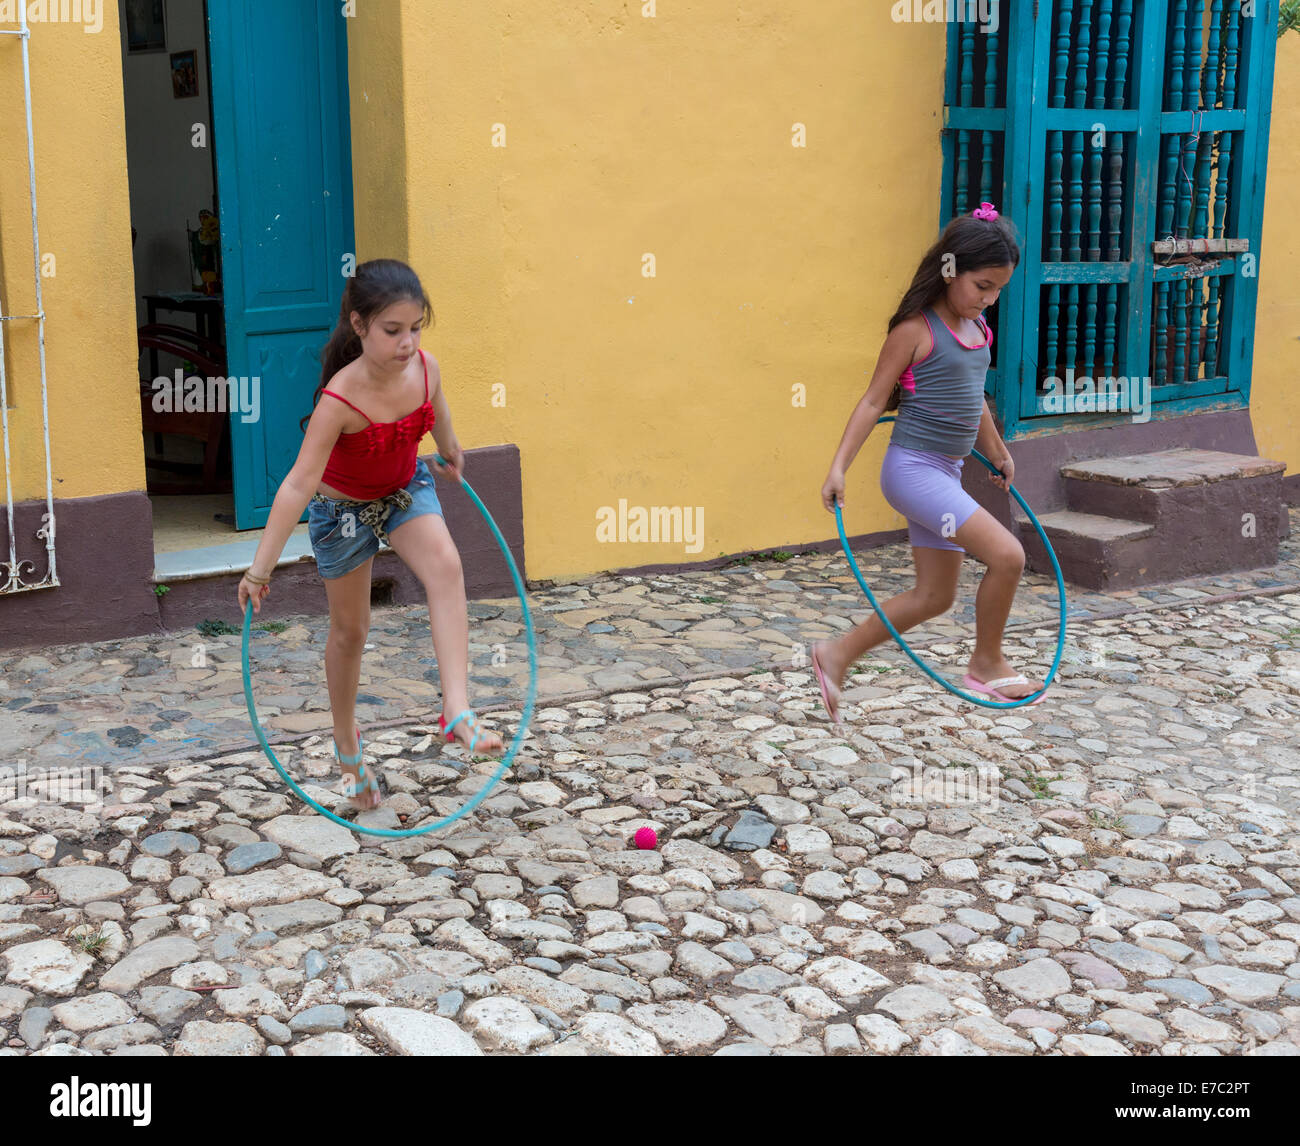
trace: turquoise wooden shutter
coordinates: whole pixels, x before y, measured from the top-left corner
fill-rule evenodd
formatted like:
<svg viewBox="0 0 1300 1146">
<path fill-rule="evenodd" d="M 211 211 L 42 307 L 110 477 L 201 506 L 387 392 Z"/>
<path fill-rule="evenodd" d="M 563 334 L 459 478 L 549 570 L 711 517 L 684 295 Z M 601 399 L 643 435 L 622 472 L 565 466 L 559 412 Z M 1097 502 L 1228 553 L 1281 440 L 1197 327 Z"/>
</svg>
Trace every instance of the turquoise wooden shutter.
<svg viewBox="0 0 1300 1146">
<path fill-rule="evenodd" d="M 213 93 L 213 123 L 222 242 L 228 370 L 232 376 L 260 378 L 260 418 L 253 423 L 230 417 L 237 529 L 264 526 L 277 488 L 293 465 L 303 436 L 298 421 L 309 412 L 320 374 L 319 354 L 337 320 L 344 285 L 343 256 L 354 251 L 345 18 L 340 5 L 312 0 L 278 0 L 270 4 L 243 0 L 226 0 L 208 6 Z"/>
<path fill-rule="evenodd" d="M 1124 379 L 1120 397 L 1133 396 L 1133 381 L 1149 379 L 1153 417 L 1247 402 L 1261 225 L 1277 8 L 1276 0 L 1259 0 L 1249 16 L 1237 0 L 1018 0 L 1004 5 L 1003 44 L 970 23 L 950 26 L 944 217 L 978 203 L 973 153 L 980 152 L 978 193 L 1000 183 L 1000 203 L 1024 236 L 1023 263 L 1003 297 L 1000 329 L 1007 346 L 990 383 L 1009 437 L 1035 429 L 1069 429 L 1128 420 L 1131 410 L 1059 413 L 1048 400 L 1048 380 Z M 1011 75 L 1003 108 L 979 106 L 977 79 L 983 57 L 986 72 Z"/>
</svg>

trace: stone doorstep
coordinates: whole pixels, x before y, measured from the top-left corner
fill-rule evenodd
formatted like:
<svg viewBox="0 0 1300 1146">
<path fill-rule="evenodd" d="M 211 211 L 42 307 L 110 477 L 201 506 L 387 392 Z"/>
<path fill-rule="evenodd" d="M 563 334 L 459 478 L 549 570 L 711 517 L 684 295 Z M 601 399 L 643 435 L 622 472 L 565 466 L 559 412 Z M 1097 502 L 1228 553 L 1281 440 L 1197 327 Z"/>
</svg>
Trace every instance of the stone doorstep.
<svg viewBox="0 0 1300 1146">
<path fill-rule="evenodd" d="M 1060 473 L 1063 479 L 1139 487 L 1154 490 L 1281 474 L 1286 470 L 1285 463 L 1253 456 L 1181 447 L 1175 449 L 1118 457 L 1105 457 L 1072 463 L 1061 468 Z"/>
<path fill-rule="evenodd" d="M 1101 592 L 1176 581 L 1188 576 L 1203 576 L 1276 563 L 1276 540 L 1264 560 L 1255 564 L 1208 562 L 1199 554 L 1194 571 L 1188 572 L 1187 557 L 1175 548 L 1164 552 L 1157 542 L 1157 523 L 1135 521 L 1070 510 L 1040 515 L 1039 520 L 1055 552 L 1066 582 Z M 1018 517 L 1019 535 L 1026 554 L 1026 567 L 1037 573 L 1053 575 L 1053 566 L 1038 536 L 1026 517 Z"/>
<path fill-rule="evenodd" d="M 1076 539 L 1081 542 L 1133 542 L 1147 537 L 1155 533 L 1155 524 L 1134 521 L 1067 509 L 1040 515 L 1038 519 L 1054 545 L 1058 537 Z M 1015 519 L 1023 538 L 1026 534 L 1038 538 L 1027 517 L 1017 515 Z"/>
<path fill-rule="evenodd" d="M 167 582 L 169 591 L 158 608 L 165 630 L 175 633 L 208 618 L 222 618 L 238 626 L 243 622 L 237 607 L 237 589 L 244 571 L 238 570 L 191 575 L 180 581 Z M 329 612 L 325 588 L 313 557 L 280 563 L 273 578 L 273 607 L 268 615 L 254 617 L 254 624 L 264 620 L 283 620 L 286 616 L 298 614 L 322 615 Z M 466 590 L 470 605 L 482 601 L 516 600 L 514 586 L 494 540 L 490 549 L 469 545 L 460 547 L 465 570 Z M 392 549 L 382 549 L 375 557 L 372 573 L 372 598 L 378 607 L 404 607 L 424 604 L 428 598 L 417 578 Z"/>
<path fill-rule="evenodd" d="M 1128 548 L 1155 536 L 1156 524 L 1069 510 L 1062 510 L 1040 515 L 1039 521 L 1048 537 L 1067 582 L 1089 589 L 1100 590 L 1135 587 L 1161 578 L 1146 576 L 1147 571 L 1133 559 L 1140 550 Z M 1026 556 L 1026 567 L 1035 572 L 1050 575 L 1054 573 L 1051 560 L 1027 517 L 1016 515 L 1015 521 Z"/>
<path fill-rule="evenodd" d="M 1254 456 L 1199 449 L 1179 448 L 1148 453 L 1076 462 L 1060 467 L 1068 508 L 1041 515 L 1040 520 L 1068 581 L 1088 588 L 1105 591 L 1269 565 L 1277 561 L 1276 543 L 1289 534 L 1289 516 L 1281 500 L 1281 477 L 1285 464 Z M 1219 518 L 1235 520 L 1239 511 L 1261 497 L 1268 503 L 1251 509 L 1264 514 L 1258 541 L 1243 551 L 1206 551 L 1202 546 L 1205 531 Z M 1028 567 L 1037 572 L 1052 573 L 1051 563 L 1029 520 L 1017 512 L 1014 518 L 1026 550 Z M 1273 537 L 1272 496 L 1277 490 L 1277 537 Z M 1220 482 L 1231 483 L 1218 492 L 1206 488 Z"/>
</svg>

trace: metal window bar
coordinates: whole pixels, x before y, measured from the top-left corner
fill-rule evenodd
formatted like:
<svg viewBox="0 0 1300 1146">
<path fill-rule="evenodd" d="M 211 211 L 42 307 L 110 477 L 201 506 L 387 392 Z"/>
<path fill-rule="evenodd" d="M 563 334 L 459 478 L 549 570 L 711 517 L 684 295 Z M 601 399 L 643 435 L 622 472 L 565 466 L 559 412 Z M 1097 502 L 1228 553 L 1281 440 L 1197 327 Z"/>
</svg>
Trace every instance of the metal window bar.
<svg viewBox="0 0 1300 1146">
<path fill-rule="evenodd" d="M 0 36 L 17 36 L 21 47 L 30 196 L 36 314 L 8 315 L 0 297 L 0 427 L 3 437 L 9 560 L 0 562 L 0 595 L 60 586 L 56 566 L 55 532 L 44 328 L 45 323 L 40 268 L 40 250 L 37 214 L 29 41 L 30 37 L 25 3 L 16 5 L 18 16 L 18 29 L 0 29 Z M 13 321 L 36 321 L 37 329 L 46 476 L 46 514 L 36 537 L 44 540 L 47 553 L 47 572 L 41 581 L 24 584 L 23 571 L 35 573 L 35 562 L 18 558 L 14 514 L 6 368 L 5 323 Z"/>
<path fill-rule="evenodd" d="M 1008 212 L 1005 176 L 1009 61 L 1013 50 L 1016 18 L 1002 4 L 1000 25 L 995 32 L 979 28 L 970 8 L 959 4 L 955 9 L 966 16 L 949 24 L 948 62 L 946 68 L 944 146 L 948 169 L 939 224 L 942 228 L 953 215 L 967 214 L 984 200 L 994 202 L 1000 210 Z M 984 317 L 996 331 L 986 389 L 996 393 L 1004 370 L 1001 333 L 1006 329 L 1000 317 L 1000 304 L 995 303 Z"/>
</svg>

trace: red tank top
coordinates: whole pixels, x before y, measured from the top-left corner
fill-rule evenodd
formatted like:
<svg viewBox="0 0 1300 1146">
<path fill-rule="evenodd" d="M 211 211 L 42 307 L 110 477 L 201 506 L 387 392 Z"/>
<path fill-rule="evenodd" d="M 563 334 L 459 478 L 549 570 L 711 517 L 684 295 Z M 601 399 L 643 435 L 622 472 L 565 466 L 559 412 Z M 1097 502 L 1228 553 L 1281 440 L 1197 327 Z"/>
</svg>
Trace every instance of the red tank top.
<svg viewBox="0 0 1300 1146">
<path fill-rule="evenodd" d="M 361 431 L 339 434 L 322 476 L 324 482 L 354 499 L 371 500 L 383 497 L 407 485 L 414 475 L 419 442 L 435 423 L 435 416 L 429 399 L 427 362 L 421 349 L 425 383 L 425 403 L 397 422 L 371 423 Z M 364 413 L 342 396 L 327 389 L 322 393 L 334 397 L 368 418 Z"/>
</svg>

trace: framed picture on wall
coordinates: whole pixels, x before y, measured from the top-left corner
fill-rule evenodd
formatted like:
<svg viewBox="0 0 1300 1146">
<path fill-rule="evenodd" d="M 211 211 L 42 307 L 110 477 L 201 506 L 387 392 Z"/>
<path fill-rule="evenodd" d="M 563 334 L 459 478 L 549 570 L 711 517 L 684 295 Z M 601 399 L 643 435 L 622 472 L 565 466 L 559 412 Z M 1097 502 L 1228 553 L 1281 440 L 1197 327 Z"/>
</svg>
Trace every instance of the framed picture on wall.
<svg viewBox="0 0 1300 1146">
<path fill-rule="evenodd" d="M 125 0 L 128 51 L 133 53 L 166 51 L 165 20 L 165 0 Z"/>
<path fill-rule="evenodd" d="M 198 88 L 196 62 L 196 49 L 171 54 L 170 59 L 174 98 L 179 99 L 198 96 Z"/>
</svg>

